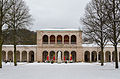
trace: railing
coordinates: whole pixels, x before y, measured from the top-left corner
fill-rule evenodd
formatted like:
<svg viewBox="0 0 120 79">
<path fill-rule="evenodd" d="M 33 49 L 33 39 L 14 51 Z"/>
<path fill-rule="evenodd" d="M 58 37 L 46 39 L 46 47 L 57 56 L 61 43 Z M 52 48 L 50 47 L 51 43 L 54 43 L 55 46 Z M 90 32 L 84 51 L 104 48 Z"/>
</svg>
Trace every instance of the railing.
<svg viewBox="0 0 120 79">
<path fill-rule="evenodd" d="M 48 44 L 48 42 L 43 42 L 43 44 Z"/>
<path fill-rule="evenodd" d="M 75 42 L 69 42 L 71 43 L 67 42 L 56 42 L 58 43 L 53 42 L 47 43 L 49 42 L 44 42 L 41 44 L 78 44 Z"/>
<path fill-rule="evenodd" d="M 62 44 L 62 42 L 57 42 L 57 44 Z"/>
<path fill-rule="evenodd" d="M 76 44 L 76 42 L 71 42 L 71 44 Z"/>
</svg>

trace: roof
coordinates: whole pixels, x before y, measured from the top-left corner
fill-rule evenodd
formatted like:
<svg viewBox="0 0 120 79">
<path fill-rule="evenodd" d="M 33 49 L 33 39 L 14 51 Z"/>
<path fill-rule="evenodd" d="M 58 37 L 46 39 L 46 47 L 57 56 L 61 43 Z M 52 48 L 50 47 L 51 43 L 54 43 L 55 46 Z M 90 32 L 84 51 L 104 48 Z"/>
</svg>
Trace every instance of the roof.
<svg viewBox="0 0 120 79">
<path fill-rule="evenodd" d="M 82 30 L 76 29 L 40 29 L 40 31 L 80 31 Z"/>
</svg>

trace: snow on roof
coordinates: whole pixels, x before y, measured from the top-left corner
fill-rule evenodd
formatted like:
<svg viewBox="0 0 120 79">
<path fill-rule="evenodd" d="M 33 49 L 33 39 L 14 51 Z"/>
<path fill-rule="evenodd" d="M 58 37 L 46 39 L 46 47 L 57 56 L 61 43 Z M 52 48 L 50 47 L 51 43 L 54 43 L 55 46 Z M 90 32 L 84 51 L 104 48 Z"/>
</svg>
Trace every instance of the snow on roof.
<svg viewBox="0 0 120 79">
<path fill-rule="evenodd" d="M 38 45 L 17 45 L 17 47 L 31 47 L 36 46 Z M 15 45 L 2 45 L 8 47 L 13 47 Z"/>
<path fill-rule="evenodd" d="M 40 29 L 40 31 L 80 31 L 82 30 L 76 29 Z"/>
</svg>

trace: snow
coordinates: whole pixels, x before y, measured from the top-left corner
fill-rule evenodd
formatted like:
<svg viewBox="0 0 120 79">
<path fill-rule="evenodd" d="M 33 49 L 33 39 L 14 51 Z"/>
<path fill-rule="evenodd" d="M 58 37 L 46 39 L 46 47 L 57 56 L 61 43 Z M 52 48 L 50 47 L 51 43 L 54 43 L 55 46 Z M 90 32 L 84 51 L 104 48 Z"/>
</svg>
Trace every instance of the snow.
<svg viewBox="0 0 120 79">
<path fill-rule="evenodd" d="M 40 29 L 40 31 L 82 31 L 79 29 Z M 38 31 L 39 31 L 39 30 L 38 29 Z"/>
<path fill-rule="evenodd" d="M 100 66 L 100 63 L 78 63 L 58 64 L 57 63 L 53 64 L 47 63 L 18 63 L 18 66 L 17 67 L 13 66 L 13 64 L 10 65 L 10 63 L 6 64 L 4 62 L 2 70 L 1 68 L 0 71 L 0 79 L 120 79 L 120 69 L 115 69 L 114 67 L 114 63 L 106 63 L 104 67 Z"/>
</svg>

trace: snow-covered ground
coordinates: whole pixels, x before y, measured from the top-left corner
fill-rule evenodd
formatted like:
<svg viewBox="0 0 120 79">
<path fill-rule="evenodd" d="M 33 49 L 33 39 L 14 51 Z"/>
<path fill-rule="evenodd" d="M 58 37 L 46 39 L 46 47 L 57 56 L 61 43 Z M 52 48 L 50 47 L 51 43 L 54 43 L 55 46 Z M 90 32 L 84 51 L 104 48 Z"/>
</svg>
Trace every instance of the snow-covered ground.
<svg viewBox="0 0 120 79">
<path fill-rule="evenodd" d="M 13 64 L 10 65 L 8 62 L 8 64 L 4 64 L 3 62 L 3 67 L 4 68 L 0 69 L 0 79 L 120 79 L 120 69 L 116 69 L 114 68 L 114 64 L 112 63 L 108 63 L 104 65 L 106 66 L 101 67 L 99 63 L 76 63 L 62 64 L 58 64 L 54 63 L 56 64 L 44 63 L 18 63 L 18 66 L 17 67 L 13 66 Z"/>
</svg>

